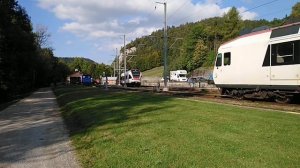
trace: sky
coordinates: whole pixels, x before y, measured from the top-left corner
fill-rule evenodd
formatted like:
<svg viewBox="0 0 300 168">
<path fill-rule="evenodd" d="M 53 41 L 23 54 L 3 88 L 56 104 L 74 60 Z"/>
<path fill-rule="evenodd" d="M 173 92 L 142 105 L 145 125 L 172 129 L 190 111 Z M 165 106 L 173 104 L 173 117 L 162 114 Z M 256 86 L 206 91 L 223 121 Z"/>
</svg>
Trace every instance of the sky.
<svg viewBox="0 0 300 168">
<path fill-rule="evenodd" d="M 251 20 L 281 18 L 291 13 L 291 7 L 299 1 L 297 0 L 18 0 L 19 4 L 24 7 L 31 19 L 34 28 L 40 26 L 47 27 L 47 30 L 51 36 L 48 43 L 48 47 L 54 48 L 54 55 L 58 57 L 83 57 L 88 58 L 98 63 L 111 64 L 116 55 L 116 48 L 118 53 L 124 42 L 123 36 L 126 36 L 126 43 L 128 43 L 136 38 L 151 34 L 155 30 L 162 29 L 164 25 L 164 6 L 155 2 L 166 2 L 167 6 L 167 26 L 177 26 L 189 22 L 193 22 L 212 17 L 221 16 L 229 10 L 233 6 L 237 8 L 242 18 Z"/>
</svg>

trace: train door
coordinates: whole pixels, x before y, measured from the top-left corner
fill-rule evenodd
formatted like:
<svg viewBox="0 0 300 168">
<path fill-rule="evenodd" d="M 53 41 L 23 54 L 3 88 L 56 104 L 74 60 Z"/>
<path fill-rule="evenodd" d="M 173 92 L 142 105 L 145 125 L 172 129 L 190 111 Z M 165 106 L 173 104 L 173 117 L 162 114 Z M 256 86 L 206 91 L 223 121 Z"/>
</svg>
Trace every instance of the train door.
<svg viewBox="0 0 300 168">
<path fill-rule="evenodd" d="M 221 80 L 223 67 L 222 68 L 223 59 L 223 55 L 222 53 L 218 53 L 217 57 L 216 58 L 215 66 L 213 74 L 213 76 L 215 84 L 222 84 Z"/>
<path fill-rule="evenodd" d="M 234 81 L 233 76 L 234 78 L 234 73 L 231 72 L 232 67 L 231 66 L 231 52 L 228 51 L 223 53 L 223 58 L 222 75 L 223 75 L 221 79 L 223 79 L 220 81 L 224 84 L 230 84 Z"/>
<path fill-rule="evenodd" d="M 295 40 L 297 41 L 291 41 L 273 44 L 271 46 L 271 72 L 270 79 L 273 80 L 299 80 L 300 78 L 300 68 L 299 63 L 300 65 L 300 40 Z"/>
</svg>

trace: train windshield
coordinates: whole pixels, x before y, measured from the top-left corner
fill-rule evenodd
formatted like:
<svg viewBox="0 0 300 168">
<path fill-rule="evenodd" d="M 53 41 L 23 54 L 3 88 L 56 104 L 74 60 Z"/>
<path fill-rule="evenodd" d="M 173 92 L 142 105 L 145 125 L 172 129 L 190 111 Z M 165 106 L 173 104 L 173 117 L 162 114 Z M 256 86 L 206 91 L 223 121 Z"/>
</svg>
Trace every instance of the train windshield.
<svg viewBox="0 0 300 168">
<path fill-rule="evenodd" d="M 140 75 L 140 71 L 138 70 L 132 70 L 132 73 L 133 77 L 139 77 Z"/>
<path fill-rule="evenodd" d="M 220 52 L 217 56 L 216 65 L 216 67 L 218 67 L 222 65 L 222 55 Z"/>
</svg>

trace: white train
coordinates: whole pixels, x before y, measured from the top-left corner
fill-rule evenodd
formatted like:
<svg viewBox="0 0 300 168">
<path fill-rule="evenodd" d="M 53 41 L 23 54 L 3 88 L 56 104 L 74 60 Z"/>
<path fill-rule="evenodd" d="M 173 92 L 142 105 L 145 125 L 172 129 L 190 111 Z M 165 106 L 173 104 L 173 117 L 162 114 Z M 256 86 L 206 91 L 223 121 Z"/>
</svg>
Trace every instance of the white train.
<svg viewBox="0 0 300 168">
<path fill-rule="evenodd" d="M 287 102 L 300 95 L 300 22 L 292 24 L 264 30 L 244 35 L 230 41 L 220 46 L 216 60 L 213 74 L 215 85 L 221 89 L 221 94 L 238 98 L 251 98 L 274 99 L 278 102 Z"/>
<path fill-rule="evenodd" d="M 142 72 L 141 74 L 140 70 L 136 69 L 131 69 L 133 70 L 129 70 L 124 73 L 121 74 L 121 85 L 124 86 L 133 86 L 137 87 L 141 86 L 141 82 Z"/>
</svg>

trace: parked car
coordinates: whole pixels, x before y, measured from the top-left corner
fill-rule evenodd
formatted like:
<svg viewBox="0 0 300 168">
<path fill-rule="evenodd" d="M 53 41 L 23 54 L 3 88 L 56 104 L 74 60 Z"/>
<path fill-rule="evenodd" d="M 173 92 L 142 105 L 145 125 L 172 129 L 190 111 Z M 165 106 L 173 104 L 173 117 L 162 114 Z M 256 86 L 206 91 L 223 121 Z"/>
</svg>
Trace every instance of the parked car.
<svg viewBox="0 0 300 168">
<path fill-rule="evenodd" d="M 206 78 L 202 76 L 197 76 L 199 77 L 195 77 L 197 78 L 197 82 L 206 82 L 208 80 Z"/>
<path fill-rule="evenodd" d="M 211 74 L 209 75 L 207 80 L 208 84 L 216 84 L 214 83 L 213 74 Z"/>
</svg>

